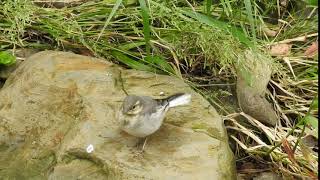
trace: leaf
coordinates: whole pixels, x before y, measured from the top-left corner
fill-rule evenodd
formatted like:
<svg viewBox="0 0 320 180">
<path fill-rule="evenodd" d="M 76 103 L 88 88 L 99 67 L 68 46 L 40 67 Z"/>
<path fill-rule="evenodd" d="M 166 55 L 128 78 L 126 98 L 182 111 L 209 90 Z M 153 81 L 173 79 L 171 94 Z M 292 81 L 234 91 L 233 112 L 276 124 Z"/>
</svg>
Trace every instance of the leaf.
<svg viewBox="0 0 320 180">
<path fill-rule="evenodd" d="M 290 161 L 296 164 L 295 158 L 294 157 L 294 153 L 291 147 L 290 146 L 289 142 L 285 139 L 283 139 L 282 143 L 284 150 L 287 154 L 289 159 L 290 159 Z"/>
<path fill-rule="evenodd" d="M 202 23 L 209 25 L 209 26 L 221 29 L 221 30 L 229 32 L 232 36 L 239 40 L 240 42 L 249 47 L 254 48 L 254 44 L 250 41 L 244 33 L 236 27 L 225 22 L 217 20 L 206 15 L 196 12 L 188 10 L 181 10 L 182 13 L 188 16 L 197 20 Z"/>
<path fill-rule="evenodd" d="M 173 73 L 175 72 L 173 68 L 163 57 L 159 56 L 153 56 L 151 57 L 149 56 L 145 58 L 147 62 L 151 62 L 155 65 L 161 70 L 167 73 Z"/>
<path fill-rule="evenodd" d="M 14 64 L 16 61 L 16 57 L 14 56 L 10 53 L 6 51 L 1 51 L 0 54 L 0 65 L 4 65 L 8 66 Z"/>
<path fill-rule="evenodd" d="M 269 37 L 275 37 L 276 36 L 278 32 L 270 29 L 267 27 L 265 27 L 262 29 L 265 34 Z"/>
<path fill-rule="evenodd" d="M 318 109 L 318 95 L 316 95 L 316 96 L 312 102 L 310 106 L 310 110 L 313 110 Z"/>
<path fill-rule="evenodd" d="M 270 55 L 275 56 L 285 56 L 289 55 L 291 50 L 292 44 L 277 44 L 273 46 L 272 46 L 270 51 Z"/>
<path fill-rule="evenodd" d="M 316 56 L 314 55 L 318 54 L 318 41 L 313 42 L 309 47 L 308 47 L 304 53 L 305 55 L 306 56 L 310 58 Z"/>
<path fill-rule="evenodd" d="M 146 5 L 146 4 L 145 0 L 139 0 L 141 11 L 142 16 L 143 20 L 143 27 L 144 37 L 146 45 L 146 50 L 147 56 L 150 56 L 151 47 L 150 44 L 150 32 L 151 32 L 149 20 L 149 11 Z"/>
<path fill-rule="evenodd" d="M 156 69 L 153 68 L 140 62 L 133 59 L 119 51 L 113 50 L 111 53 L 117 60 L 125 64 L 134 69 L 139 70 L 152 72 L 156 72 Z"/>
<path fill-rule="evenodd" d="M 318 0 L 304 0 L 307 4 L 315 6 L 318 6 Z"/>
<path fill-rule="evenodd" d="M 122 2 L 122 0 L 117 0 L 114 6 L 113 7 L 113 8 L 106 21 L 100 33 L 99 34 L 97 39 L 96 42 L 99 40 L 104 31 L 108 25 L 110 21 L 116 12 Z"/>
<path fill-rule="evenodd" d="M 140 47 L 138 46 L 145 45 L 145 42 L 129 42 L 131 43 L 127 43 L 117 47 L 119 48 L 119 49 L 127 51 L 133 48 Z"/>
<path fill-rule="evenodd" d="M 304 117 L 305 123 L 307 123 L 307 125 L 309 125 L 315 129 L 318 129 L 318 119 L 310 115 L 308 115 Z"/>
<path fill-rule="evenodd" d="M 307 115 L 300 121 L 306 123 L 307 126 L 305 130 L 306 134 L 312 135 L 313 136 L 318 139 L 318 119 L 309 114 Z M 302 129 L 303 128 L 300 124 L 300 126 L 297 126 Z"/>
</svg>

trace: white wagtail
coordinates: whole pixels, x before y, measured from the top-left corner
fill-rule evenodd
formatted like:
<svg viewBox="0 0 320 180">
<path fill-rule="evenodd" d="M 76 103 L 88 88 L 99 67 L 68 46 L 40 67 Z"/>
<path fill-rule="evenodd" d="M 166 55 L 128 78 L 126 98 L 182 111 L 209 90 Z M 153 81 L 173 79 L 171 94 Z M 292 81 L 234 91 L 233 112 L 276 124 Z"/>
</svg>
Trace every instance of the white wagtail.
<svg viewBox="0 0 320 180">
<path fill-rule="evenodd" d="M 144 143 L 142 149 L 143 151 L 146 141 L 146 137 L 152 134 L 158 130 L 162 124 L 164 118 L 166 113 L 170 108 L 182 105 L 188 104 L 191 100 L 191 94 L 179 93 L 168 97 L 164 99 L 154 99 L 148 96 L 142 96 L 130 95 L 125 98 L 121 108 L 119 112 L 119 116 L 120 126 L 122 130 L 135 137 L 144 138 Z"/>
</svg>

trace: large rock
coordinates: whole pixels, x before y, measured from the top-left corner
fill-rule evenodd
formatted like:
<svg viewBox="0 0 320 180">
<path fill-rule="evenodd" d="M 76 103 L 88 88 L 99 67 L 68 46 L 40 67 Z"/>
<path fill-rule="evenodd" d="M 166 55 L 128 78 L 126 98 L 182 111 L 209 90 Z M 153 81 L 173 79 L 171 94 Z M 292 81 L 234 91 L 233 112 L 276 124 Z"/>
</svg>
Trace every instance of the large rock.
<svg viewBox="0 0 320 180">
<path fill-rule="evenodd" d="M 0 91 L 0 177 L 12 179 L 220 179 L 235 179 L 235 164 L 232 153 L 229 148 L 226 131 L 221 118 L 210 104 L 182 81 L 173 77 L 123 69 L 116 65 L 98 59 L 62 52 L 44 51 L 31 56 L 17 68 L 7 80 L 4 86 Z M 147 95 L 160 98 L 159 92 L 164 92 L 166 96 L 178 92 L 187 92 L 192 94 L 192 103 L 187 106 L 178 107 L 169 111 L 162 127 L 149 138 L 143 154 L 136 154 L 139 150 L 135 145 L 138 139 L 119 130 L 116 114 L 125 96 L 124 90 L 131 94 Z M 87 148 L 91 144 L 94 152 L 88 153 Z"/>
</svg>

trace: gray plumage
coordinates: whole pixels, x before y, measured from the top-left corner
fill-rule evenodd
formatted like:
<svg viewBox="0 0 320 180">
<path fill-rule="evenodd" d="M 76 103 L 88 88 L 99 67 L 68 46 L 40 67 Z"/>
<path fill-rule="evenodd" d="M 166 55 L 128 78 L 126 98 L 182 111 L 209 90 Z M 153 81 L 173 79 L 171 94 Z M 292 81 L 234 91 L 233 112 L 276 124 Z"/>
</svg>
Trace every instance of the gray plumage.
<svg viewBox="0 0 320 180">
<path fill-rule="evenodd" d="M 168 101 L 166 99 L 162 100 L 157 100 L 152 98 L 148 96 L 142 96 L 130 95 L 125 98 L 123 103 L 122 110 L 123 113 L 127 113 L 130 109 L 132 109 L 135 104 L 138 100 L 143 107 L 142 112 L 141 110 L 140 114 L 150 113 L 154 113 L 158 108 L 162 106 L 166 106 L 168 103 Z"/>
<path fill-rule="evenodd" d="M 139 137 L 145 137 L 153 133 L 159 129 L 162 123 L 166 113 L 170 107 L 173 107 L 186 104 L 190 102 L 191 95 L 182 93 L 179 93 L 164 99 L 154 99 L 148 96 L 142 96 L 130 95 L 125 98 L 121 108 L 119 112 L 119 120 L 121 125 L 121 129 L 134 136 Z"/>
</svg>

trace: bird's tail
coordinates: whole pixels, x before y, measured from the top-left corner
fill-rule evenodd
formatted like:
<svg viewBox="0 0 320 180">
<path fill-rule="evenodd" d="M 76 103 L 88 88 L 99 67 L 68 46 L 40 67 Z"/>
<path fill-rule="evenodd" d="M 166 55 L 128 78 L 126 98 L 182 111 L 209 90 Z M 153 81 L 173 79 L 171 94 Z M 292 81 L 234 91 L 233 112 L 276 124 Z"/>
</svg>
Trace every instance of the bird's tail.
<svg viewBox="0 0 320 180">
<path fill-rule="evenodd" d="M 191 100 L 191 94 L 182 93 L 178 93 L 178 94 L 173 95 L 169 97 L 166 99 L 169 103 L 169 107 L 171 108 L 172 107 L 183 105 L 189 104 Z"/>
</svg>

